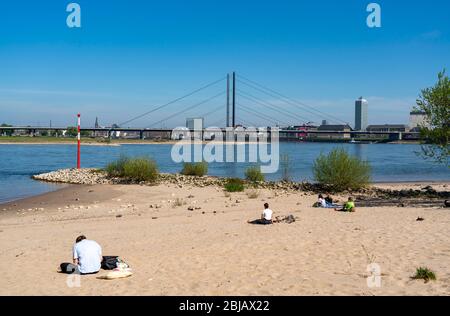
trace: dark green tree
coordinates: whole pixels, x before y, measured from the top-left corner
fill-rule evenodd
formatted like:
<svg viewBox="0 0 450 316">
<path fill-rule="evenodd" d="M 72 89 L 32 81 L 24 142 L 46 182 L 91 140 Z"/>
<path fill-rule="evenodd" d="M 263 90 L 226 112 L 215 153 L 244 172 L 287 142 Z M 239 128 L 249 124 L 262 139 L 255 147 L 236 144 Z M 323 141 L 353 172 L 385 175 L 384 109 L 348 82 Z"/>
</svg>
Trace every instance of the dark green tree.
<svg viewBox="0 0 450 316">
<path fill-rule="evenodd" d="M 67 127 L 67 129 L 66 136 L 71 137 L 76 137 L 78 135 L 78 131 L 77 127 Z M 80 136 L 83 137 L 90 137 L 91 135 L 92 134 L 88 131 L 81 131 Z"/>
<path fill-rule="evenodd" d="M 3 130 L 3 133 L 7 136 L 11 136 L 13 134 L 13 130 Z M 2 127 L 12 127 L 12 125 L 9 125 L 4 123 L 0 125 Z"/>
<path fill-rule="evenodd" d="M 77 127 L 67 127 L 66 134 L 66 136 L 71 137 L 76 137 L 78 134 Z"/>
<path fill-rule="evenodd" d="M 425 159 L 429 159 L 449 166 L 448 161 L 449 154 L 450 118 L 450 81 L 445 70 L 438 74 L 438 82 L 432 87 L 422 90 L 417 101 L 417 105 L 416 110 L 425 112 L 425 122 L 420 126 L 421 138 L 423 142 L 421 154 Z"/>
</svg>

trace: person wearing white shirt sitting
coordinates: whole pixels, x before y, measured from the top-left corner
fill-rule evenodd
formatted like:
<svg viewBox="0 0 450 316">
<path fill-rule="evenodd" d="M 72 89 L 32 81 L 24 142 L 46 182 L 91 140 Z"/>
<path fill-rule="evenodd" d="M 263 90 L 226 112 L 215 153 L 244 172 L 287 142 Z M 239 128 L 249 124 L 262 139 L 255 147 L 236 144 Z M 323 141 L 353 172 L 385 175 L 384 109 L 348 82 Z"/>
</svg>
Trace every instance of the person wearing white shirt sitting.
<svg viewBox="0 0 450 316">
<path fill-rule="evenodd" d="M 252 221 L 247 222 L 253 224 L 268 225 L 273 224 L 273 219 L 272 221 L 273 215 L 273 211 L 269 208 L 269 204 L 267 203 L 264 204 L 264 209 L 261 216 L 261 219 L 260 219 L 253 221 Z"/>
<path fill-rule="evenodd" d="M 82 236 L 77 237 L 75 245 L 73 247 L 73 264 L 69 263 L 65 263 L 61 264 L 61 272 L 65 273 L 70 274 L 74 273 L 84 275 L 89 274 L 93 274 L 98 273 L 101 268 L 101 263 L 103 259 L 102 254 L 102 250 L 99 244 L 92 240 L 87 240 L 85 236 L 81 235 Z"/>
<path fill-rule="evenodd" d="M 322 194 L 319 194 L 318 199 L 318 204 L 321 206 L 319 207 L 326 208 L 328 207 L 328 204 L 325 198 L 324 199 Z"/>
</svg>

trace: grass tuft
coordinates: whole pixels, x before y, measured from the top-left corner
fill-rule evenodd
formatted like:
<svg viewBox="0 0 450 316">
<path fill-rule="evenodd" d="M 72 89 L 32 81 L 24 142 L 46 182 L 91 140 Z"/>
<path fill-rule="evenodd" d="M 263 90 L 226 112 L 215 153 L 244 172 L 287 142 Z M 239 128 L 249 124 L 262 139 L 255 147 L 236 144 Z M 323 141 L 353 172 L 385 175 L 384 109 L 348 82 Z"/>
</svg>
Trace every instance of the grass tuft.
<svg viewBox="0 0 450 316">
<path fill-rule="evenodd" d="M 245 188 L 243 180 L 238 178 L 228 178 L 226 182 L 224 187 L 226 192 L 243 192 Z"/>
<path fill-rule="evenodd" d="M 260 167 L 251 167 L 247 169 L 245 173 L 246 180 L 253 182 L 263 182 L 265 179 L 265 177 L 263 173 L 261 172 Z"/>
<path fill-rule="evenodd" d="M 431 280 L 436 280 L 436 276 L 434 272 L 428 268 L 426 267 L 420 267 L 416 269 L 416 272 L 412 279 L 417 280 L 424 280 L 425 283 L 429 282 Z"/>
<path fill-rule="evenodd" d="M 181 174 L 191 176 L 203 176 L 207 174 L 208 172 L 208 163 L 206 162 L 199 162 L 197 163 L 184 163 L 183 168 L 181 172 Z"/>
<path fill-rule="evenodd" d="M 156 163 L 152 159 L 145 157 L 130 158 L 123 156 L 117 160 L 107 165 L 105 169 L 109 177 L 113 177 L 122 178 L 135 182 L 154 182 L 157 180 L 159 173 Z"/>
</svg>

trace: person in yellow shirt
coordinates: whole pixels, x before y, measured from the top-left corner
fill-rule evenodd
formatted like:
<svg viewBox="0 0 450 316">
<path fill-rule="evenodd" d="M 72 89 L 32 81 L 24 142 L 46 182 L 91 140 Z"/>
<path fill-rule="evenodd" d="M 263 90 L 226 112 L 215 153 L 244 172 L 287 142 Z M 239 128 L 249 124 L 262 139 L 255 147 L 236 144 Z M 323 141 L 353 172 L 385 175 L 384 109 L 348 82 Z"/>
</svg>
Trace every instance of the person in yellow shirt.
<svg viewBox="0 0 450 316">
<path fill-rule="evenodd" d="M 354 201 L 352 197 L 349 197 L 347 202 L 344 205 L 342 209 L 335 209 L 335 211 L 348 212 L 355 212 L 356 210 Z"/>
</svg>

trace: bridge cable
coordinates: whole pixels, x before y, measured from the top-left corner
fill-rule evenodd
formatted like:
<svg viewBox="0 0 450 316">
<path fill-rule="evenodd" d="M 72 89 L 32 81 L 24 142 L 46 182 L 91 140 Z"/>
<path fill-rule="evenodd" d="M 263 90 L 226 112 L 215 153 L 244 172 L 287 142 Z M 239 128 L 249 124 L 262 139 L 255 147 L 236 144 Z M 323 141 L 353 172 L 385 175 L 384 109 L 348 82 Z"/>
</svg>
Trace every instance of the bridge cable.
<svg viewBox="0 0 450 316">
<path fill-rule="evenodd" d="M 241 110 L 242 110 L 245 112 L 258 117 L 276 124 L 281 123 L 285 124 L 285 122 L 279 121 L 278 121 L 263 114 L 255 112 L 248 107 L 243 105 L 244 104 L 239 103 L 240 109 Z"/>
<path fill-rule="evenodd" d="M 330 114 L 318 110 L 312 106 L 288 97 L 272 89 L 266 87 L 241 75 L 238 76 L 248 82 L 247 83 L 241 80 L 240 81 L 244 84 L 262 92 L 266 94 L 270 95 L 274 97 L 273 93 L 274 94 L 281 98 L 285 99 L 284 102 L 298 107 L 308 108 L 318 113 L 318 114 L 312 112 L 306 109 L 301 109 L 317 116 L 321 115 L 329 118 L 333 118 L 333 120 L 341 123 L 348 124 L 348 123 Z M 250 83 L 255 86 L 252 87 L 249 83 Z M 263 91 L 265 90 L 270 92 Z"/>
<path fill-rule="evenodd" d="M 305 123 L 312 120 L 305 117 L 303 117 L 291 111 L 287 110 L 283 108 L 279 108 L 271 103 L 265 101 L 261 99 L 256 97 L 249 93 L 241 91 L 242 90 L 238 89 L 239 92 L 238 95 L 246 99 L 264 106 L 269 108 L 278 113 L 288 117 L 291 118 L 293 116 L 305 121 Z M 240 94 L 242 93 L 246 94 L 244 95 Z"/>
<path fill-rule="evenodd" d="M 195 108 L 221 96 L 226 94 L 226 92 L 222 92 L 218 94 L 201 102 L 195 104 L 187 108 L 182 111 L 164 118 L 148 126 L 147 128 L 149 128 L 168 120 L 179 115 Z"/>
<path fill-rule="evenodd" d="M 121 126 L 127 124 L 141 118 L 161 109 L 177 102 L 195 94 L 212 86 L 213 86 L 226 79 L 226 77 L 224 77 L 220 79 L 210 83 L 202 87 L 182 96 L 167 103 L 159 106 L 149 111 L 139 115 L 135 117 L 120 124 L 118 125 Z"/>
</svg>

